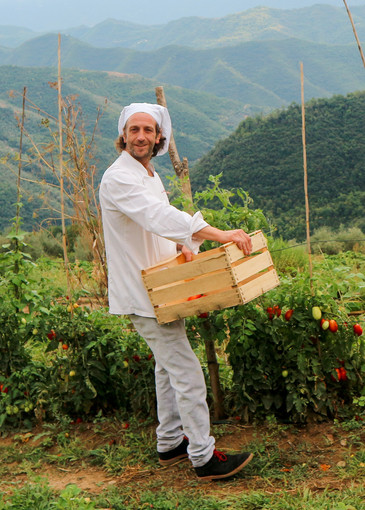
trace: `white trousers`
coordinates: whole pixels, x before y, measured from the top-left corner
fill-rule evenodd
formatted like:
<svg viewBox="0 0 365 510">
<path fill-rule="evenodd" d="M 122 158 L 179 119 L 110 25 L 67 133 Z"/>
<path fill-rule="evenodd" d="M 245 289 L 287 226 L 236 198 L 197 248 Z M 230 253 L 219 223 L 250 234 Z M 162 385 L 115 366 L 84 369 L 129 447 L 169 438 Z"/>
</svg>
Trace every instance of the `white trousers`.
<svg viewBox="0 0 365 510">
<path fill-rule="evenodd" d="M 194 467 L 202 466 L 209 461 L 213 454 L 216 440 L 210 435 L 210 422 L 209 411 L 206 400 L 206 387 L 203 373 L 199 362 L 187 338 L 183 319 L 164 325 L 159 325 L 156 319 L 133 315 L 129 315 L 131 320 L 137 331 L 147 343 L 153 353 L 156 364 L 155 369 L 157 404 L 157 411 L 159 424 L 156 430 L 157 434 L 157 451 L 162 452 L 168 451 L 179 445 L 185 435 L 189 438 L 188 455 Z"/>
</svg>

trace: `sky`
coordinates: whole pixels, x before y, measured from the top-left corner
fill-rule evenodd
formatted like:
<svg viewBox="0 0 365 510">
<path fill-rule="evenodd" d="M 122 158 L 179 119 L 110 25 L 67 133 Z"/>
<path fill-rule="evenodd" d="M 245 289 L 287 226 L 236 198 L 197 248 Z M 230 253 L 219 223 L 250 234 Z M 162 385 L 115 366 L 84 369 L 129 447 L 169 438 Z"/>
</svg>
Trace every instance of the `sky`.
<svg viewBox="0 0 365 510">
<path fill-rule="evenodd" d="M 84 25 L 91 26 L 110 18 L 146 25 L 164 24 L 173 20 L 188 16 L 215 18 L 244 11 L 248 9 L 260 6 L 282 9 L 292 9 L 310 6 L 321 3 L 344 8 L 343 0 L 185 0 L 105 0 L 101 1 L 95 0 L 0 0 L 0 25 L 11 25 L 29 28 L 35 31 L 43 31 L 69 28 Z M 348 6 L 365 5 L 365 0 L 347 0 Z"/>
</svg>

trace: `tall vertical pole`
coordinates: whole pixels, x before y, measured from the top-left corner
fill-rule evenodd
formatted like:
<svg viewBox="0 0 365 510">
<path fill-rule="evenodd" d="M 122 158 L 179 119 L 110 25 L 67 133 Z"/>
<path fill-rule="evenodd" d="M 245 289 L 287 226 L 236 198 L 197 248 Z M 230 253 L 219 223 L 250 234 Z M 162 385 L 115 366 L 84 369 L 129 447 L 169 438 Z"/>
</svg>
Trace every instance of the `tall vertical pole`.
<svg viewBox="0 0 365 510">
<path fill-rule="evenodd" d="M 59 139 L 59 162 L 60 184 L 61 215 L 62 235 L 62 240 L 64 259 L 64 263 L 67 280 L 67 284 L 69 288 L 69 285 L 68 256 L 67 251 L 67 243 L 65 223 L 64 200 L 64 180 L 63 157 L 63 131 L 62 112 L 61 69 L 61 34 L 58 34 L 58 117 Z"/>
<path fill-rule="evenodd" d="M 20 129 L 19 157 L 18 167 L 17 186 L 17 197 L 16 220 L 16 232 L 18 235 L 20 220 L 20 206 L 21 208 L 20 202 L 21 198 L 20 191 L 21 178 L 22 164 L 22 154 L 23 140 L 23 136 L 25 117 L 25 107 L 27 87 L 23 87 L 22 106 L 22 113 Z"/>
<path fill-rule="evenodd" d="M 313 294 L 313 284 L 312 280 L 313 276 L 312 265 L 311 251 L 310 236 L 309 213 L 308 187 L 307 166 L 306 139 L 305 109 L 304 94 L 304 77 L 303 64 L 301 61 L 300 65 L 301 69 L 301 92 L 302 114 L 302 133 L 303 155 L 304 177 L 305 204 L 306 214 L 306 230 L 307 248 L 309 259 L 309 263 L 310 285 Z"/>
<path fill-rule="evenodd" d="M 173 133 L 171 133 L 169 148 L 169 153 L 171 161 L 175 170 L 176 175 L 178 176 L 181 181 L 181 185 L 182 193 L 186 199 L 187 203 L 185 211 L 193 215 L 193 201 L 191 188 L 189 174 L 188 162 L 187 158 L 183 158 L 183 161 L 180 160 Z M 167 107 L 167 105 L 163 87 L 160 86 L 155 88 L 156 96 L 158 104 L 162 106 Z"/>
<path fill-rule="evenodd" d="M 26 93 L 27 89 L 25 86 L 23 89 L 22 114 L 20 128 L 19 157 L 18 167 L 17 186 L 16 216 L 15 219 L 15 252 L 18 253 L 19 251 L 19 245 L 20 245 L 18 236 L 20 227 L 21 220 L 20 216 L 21 202 L 20 204 L 21 196 L 20 188 L 21 184 L 22 160 L 23 140 L 23 136 L 25 117 L 25 111 Z M 17 256 L 14 260 L 14 273 L 18 274 L 20 270 L 20 262 Z M 14 283 L 14 288 L 15 296 L 18 300 L 20 297 L 20 285 Z"/>
<path fill-rule="evenodd" d="M 358 47 L 362 60 L 364 66 L 365 68 L 365 59 L 363 51 L 361 45 L 355 26 L 353 19 L 353 18 L 347 4 L 346 0 L 343 0 L 344 2 L 345 7 L 347 11 L 352 27 L 355 37 Z"/>
</svg>

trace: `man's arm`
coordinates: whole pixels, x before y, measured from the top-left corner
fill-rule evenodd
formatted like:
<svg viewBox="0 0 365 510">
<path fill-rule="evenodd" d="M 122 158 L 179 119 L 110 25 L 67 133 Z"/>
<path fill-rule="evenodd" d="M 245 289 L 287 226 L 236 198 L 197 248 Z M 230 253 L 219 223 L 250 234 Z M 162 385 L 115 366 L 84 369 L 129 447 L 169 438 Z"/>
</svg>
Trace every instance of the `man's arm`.
<svg viewBox="0 0 365 510">
<path fill-rule="evenodd" d="M 207 240 L 216 241 L 222 244 L 230 242 L 234 242 L 245 254 L 245 255 L 249 255 L 252 251 L 252 242 L 250 237 L 247 233 L 240 229 L 224 231 L 211 226 L 208 226 L 194 233 L 193 239 L 200 240 Z"/>
</svg>

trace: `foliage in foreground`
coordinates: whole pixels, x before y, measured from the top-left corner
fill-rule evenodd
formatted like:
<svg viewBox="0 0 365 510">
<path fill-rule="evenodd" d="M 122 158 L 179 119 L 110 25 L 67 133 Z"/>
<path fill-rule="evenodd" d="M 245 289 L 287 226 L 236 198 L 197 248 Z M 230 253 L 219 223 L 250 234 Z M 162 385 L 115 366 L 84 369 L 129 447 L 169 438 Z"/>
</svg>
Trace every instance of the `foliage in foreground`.
<svg viewBox="0 0 365 510">
<path fill-rule="evenodd" d="M 364 255 L 350 252 L 345 258 L 325 259 L 325 266 L 316 268 L 312 294 L 307 271 L 295 267 L 299 259 L 290 255 L 279 263 L 286 271 L 279 287 L 247 305 L 211 313 L 208 319 L 191 317 L 186 322 L 192 344 L 199 350 L 203 339 L 209 335 L 229 360 L 229 382 L 226 386 L 226 413 L 243 416 L 247 420 L 264 418 L 268 413 L 289 421 L 304 421 L 311 419 L 362 417 L 365 405 L 364 379 L 365 375 L 364 338 L 353 330 L 355 319 L 347 315 L 352 311 L 364 309 Z M 0 312 L 0 427 L 31 426 L 34 420 L 81 420 L 92 416 L 116 413 L 145 416 L 153 414 L 155 407 L 153 358 L 146 345 L 131 327 L 128 319 L 110 316 L 104 308 L 93 312 L 77 303 L 77 295 L 56 294 L 51 283 L 34 277 L 34 264 L 25 250 L 24 234 L 19 229 L 8 233 L 9 244 L 0 256 L 1 297 Z M 250 209 L 250 197 L 242 190 L 236 190 L 242 204 L 232 203 L 233 192 L 219 188 L 219 178 L 214 177 L 211 188 L 196 194 L 196 203 L 204 207 L 203 211 L 210 223 L 222 228 L 243 228 L 248 232 L 268 226 L 262 211 Z M 335 322 L 337 331 L 323 328 L 319 319 L 312 315 L 314 305 L 322 310 L 323 318 Z M 207 207 L 215 203 L 221 206 L 215 209 Z M 203 249 L 209 249 L 213 244 L 206 243 Z"/>
<path fill-rule="evenodd" d="M 192 343 L 199 351 L 202 336 L 209 334 L 223 346 L 229 356 L 231 382 L 226 388 L 227 413 L 243 416 L 248 419 L 264 417 L 268 413 L 293 421 L 312 419 L 363 417 L 365 364 L 363 336 L 357 336 L 352 328 L 356 320 L 346 314 L 357 305 L 356 300 L 338 303 L 334 295 L 347 290 L 354 282 L 354 276 L 338 285 L 321 277 L 315 284 L 316 296 L 310 296 L 308 276 L 298 274 L 294 277 L 283 277 L 279 288 L 250 304 L 212 313 L 208 320 L 195 317 L 187 319 L 187 327 Z M 110 316 L 104 308 L 93 312 L 64 297 L 54 302 L 40 291 L 30 295 L 33 307 L 24 310 L 16 299 L 8 300 L 4 295 L 0 308 L 1 385 L 0 418 L 2 426 L 30 425 L 34 419 L 43 420 L 81 419 L 101 413 L 133 413 L 146 416 L 154 412 L 154 365 L 153 358 L 146 345 L 130 326 L 127 320 Z M 336 332 L 321 329 L 321 321 L 312 316 L 313 305 L 322 308 L 323 317 L 336 321 L 338 328 Z M 288 310 L 293 310 L 292 315 L 286 320 Z M 345 375 L 339 379 L 340 368 Z M 267 311 L 276 306 L 275 313 Z M 359 303 L 363 302 L 359 293 Z"/>
</svg>

